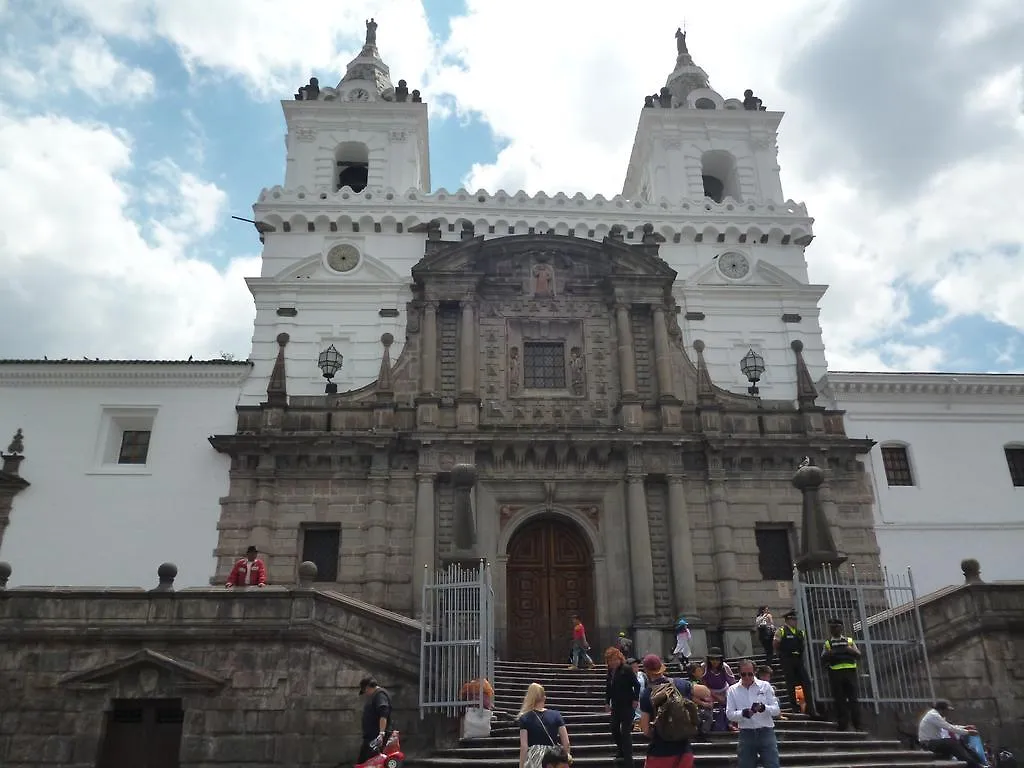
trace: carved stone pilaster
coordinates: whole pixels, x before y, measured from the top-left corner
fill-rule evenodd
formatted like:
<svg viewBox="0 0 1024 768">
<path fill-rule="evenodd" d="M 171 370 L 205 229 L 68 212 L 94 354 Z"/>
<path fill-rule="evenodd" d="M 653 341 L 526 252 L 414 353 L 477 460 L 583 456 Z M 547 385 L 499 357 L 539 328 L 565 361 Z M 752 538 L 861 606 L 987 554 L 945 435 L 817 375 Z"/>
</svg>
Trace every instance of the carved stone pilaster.
<svg viewBox="0 0 1024 768">
<path fill-rule="evenodd" d="M 651 621 L 655 615 L 653 559 L 650 542 L 650 529 L 644 476 L 640 473 L 631 471 L 627 476 L 627 513 L 633 605 L 634 614 L 638 622 Z"/>
<path fill-rule="evenodd" d="M 719 590 L 719 599 L 722 623 L 738 622 L 742 620 L 733 536 L 730 522 L 728 500 L 724 474 L 721 470 L 720 458 L 712 454 L 709 458 L 709 496 L 712 530 L 713 563 Z"/>
<path fill-rule="evenodd" d="M 363 599 L 375 605 L 384 606 L 386 597 L 388 538 L 387 522 L 388 512 L 388 490 L 390 482 L 390 474 L 387 469 L 387 455 L 374 456 L 375 466 L 370 475 L 369 490 L 370 501 L 367 508 L 366 541 L 364 556 L 365 589 Z"/>
<path fill-rule="evenodd" d="M 421 376 L 420 393 L 425 396 L 434 396 L 437 392 L 437 361 L 438 357 L 437 340 L 437 315 L 438 303 L 434 301 L 429 301 L 424 303 L 422 311 L 423 315 L 420 349 L 421 355 Z"/>
<path fill-rule="evenodd" d="M 436 495 L 435 486 L 436 474 L 432 472 L 421 472 L 416 475 L 417 489 L 413 539 L 412 570 L 413 585 L 412 606 L 412 616 L 423 617 L 423 589 L 426 577 L 432 573 L 436 565 Z"/>
<path fill-rule="evenodd" d="M 669 475 L 668 480 L 668 522 L 676 615 L 684 615 L 691 620 L 696 617 L 697 607 L 696 574 L 692 544 L 689 512 L 685 493 L 684 478 L 679 475 Z"/>
</svg>

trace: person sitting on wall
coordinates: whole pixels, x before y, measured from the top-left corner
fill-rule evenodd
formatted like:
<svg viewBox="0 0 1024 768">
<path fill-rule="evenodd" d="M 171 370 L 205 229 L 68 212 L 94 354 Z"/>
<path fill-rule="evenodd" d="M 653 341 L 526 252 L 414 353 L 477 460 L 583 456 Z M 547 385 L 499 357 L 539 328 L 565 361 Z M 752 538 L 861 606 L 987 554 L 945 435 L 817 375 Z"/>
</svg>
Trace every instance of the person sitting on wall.
<svg viewBox="0 0 1024 768">
<path fill-rule="evenodd" d="M 237 586 L 251 586 L 264 587 L 267 579 L 265 563 L 257 557 L 258 551 L 255 546 L 250 545 L 247 549 L 246 556 L 238 560 L 233 567 L 226 584 L 227 589 Z"/>
<path fill-rule="evenodd" d="M 921 718 L 918 728 L 918 740 L 923 748 L 939 756 L 959 760 L 967 763 L 970 768 L 978 768 L 985 765 L 984 757 L 978 755 L 963 744 L 958 737 L 977 734 L 977 730 L 973 725 L 961 726 L 950 723 L 945 719 L 945 715 L 954 709 L 948 700 L 940 699 Z"/>
</svg>

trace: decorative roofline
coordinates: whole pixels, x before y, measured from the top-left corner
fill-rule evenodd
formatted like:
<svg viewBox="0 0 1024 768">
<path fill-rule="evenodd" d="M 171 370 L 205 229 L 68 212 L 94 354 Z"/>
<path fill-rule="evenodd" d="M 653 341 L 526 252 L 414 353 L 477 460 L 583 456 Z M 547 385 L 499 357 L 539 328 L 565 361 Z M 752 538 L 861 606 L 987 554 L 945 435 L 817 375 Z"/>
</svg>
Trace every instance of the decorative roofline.
<svg viewBox="0 0 1024 768">
<path fill-rule="evenodd" d="M 961 396 L 995 398 L 1024 397 L 1024 374 L 952 373 L 909 372 L 905 373 L 879 372 L 828 372 L 821 383 L 822 394 L 842 400 L 846 395 L 855 400 L 881 398 L 894 395 L 937 396 Z"/>
<path fill-rule="evenodd" d="M 590 199 L 581 194 L 570 197 L 561 192 L 552 197 L 540 192 L 531 196 L 522 191 L 511 195 L 502 189 L 492 195 L 482 190 L 472 193 L 462 188 L 452 193 L 443 188 L 429 194 L 413 189 L 401 193 L 391 188 L 368 188 L 356 193 L 347 187 L 332 193 L 300 187 L 292 190 L 277 186 L 264 189 L 253 209 L 261 231 L 307 232 L 328 231 L 333 232 L 362 231 L 400 233 L 436 219 L 442 221 L 442 239 L 462 239 L 462 221 L 487 230 L 486 234 L 566 234 L 601 240 L 615 224 L 625 227 L 626 240 L 639 240 L 644 224 L 652 224 L 659 235 L 672 242 L 706 242 L 763 243 L 808 245 L 813 238 L 813 219 L 807 215 L 806 205 L 792 201 L 739 202 L 728 198 L 719 204 L 707 198 L 674 204 L 665 199 L 658 202 L 631 201 L 618 194 L 610 199 L 599 194 Z M 498 226 L 513 227 L 516 232 L 497 231 Z"/>
<path fill-rule="evenodd" d="M 250 374 L 253 364 L 249 361 L 227 361 L 219 360 L 197 361 L 121 360 L 0 360 L 0 386 L 115 386 L 121 384 L 152 387 L 177 387 L 181 386 L 212 387 L 240 386 Z"/>
</svg>

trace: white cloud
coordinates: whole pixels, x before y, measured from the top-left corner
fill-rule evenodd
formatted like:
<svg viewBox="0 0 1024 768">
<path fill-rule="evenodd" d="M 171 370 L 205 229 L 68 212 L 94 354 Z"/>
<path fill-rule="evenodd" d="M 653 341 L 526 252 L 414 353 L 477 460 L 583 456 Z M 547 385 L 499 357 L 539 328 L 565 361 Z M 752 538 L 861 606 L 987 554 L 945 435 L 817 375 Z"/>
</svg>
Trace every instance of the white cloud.
<svg viewBox="0 0 1024 768">
<path fill-rule="evenodd" d="M 0 60 L 0 77 L 9 92 L 24 99 L 39 99 L 51 93 L 67 94 L 76 88 L 97 102 L 112 103 L 124 103 L 136 101 L 151 96 L 155 89 L 155 79 L 150 72 L 127 64 L 118 59 L 102 37 L 94 34 L 83 37 L 66 37 L 56 44 L 29 49 L 23 48 Z"/>
<path fill-rule="evenodd" d="M 247 349 L 254 310 L 242 277 L 259 273 L 257 257 L 233 259 L 222 272 L 199 258 L 201 244 L 222 218 L 226 200 L 224 192 L 167 162 L 142 177 L 143 186 L 166 192 L 151 198 L 161 219 L 148 222 L 149 238 L 129 214 L 140 193 L 126 180 L 132 168 L 132 149 L 126 137 L 104 125 L 77 123 L 65 118 L 36 116 L 24 119 L 0 119 L 0 188 L 13 191 L 0 209 L 0 266 L 6 279 L 0 295 L 9 316 L 20 318 L 19 338 L 3 340 L 0 356 L 95 356 L 99 347 L 105 357 L 154 358 L 214 357 L 222 349 L 241 353 Z"/>
</svg>

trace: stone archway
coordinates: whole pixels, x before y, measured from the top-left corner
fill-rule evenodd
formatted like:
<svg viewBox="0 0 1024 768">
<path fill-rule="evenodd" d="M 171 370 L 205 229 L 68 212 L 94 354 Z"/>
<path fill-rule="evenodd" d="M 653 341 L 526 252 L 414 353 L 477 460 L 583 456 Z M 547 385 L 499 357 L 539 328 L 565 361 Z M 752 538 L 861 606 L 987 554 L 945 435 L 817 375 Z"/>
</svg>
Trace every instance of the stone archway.
<svg viewBox="0 0 1024 768">
<path fill-rule="evenodd" d="M 579 614 L 586 625 L 592 628 L 595 614 L 594 559 L 586 534 L 571 520 L 562 516 L 544 516 L 527 521 L 515 531 L 509 540 L 506 567 L 507 646 L 509 659 L 542 662 L 562 662 L 568 659 L 571 636 L 570 615 Z"/>
</svg>

